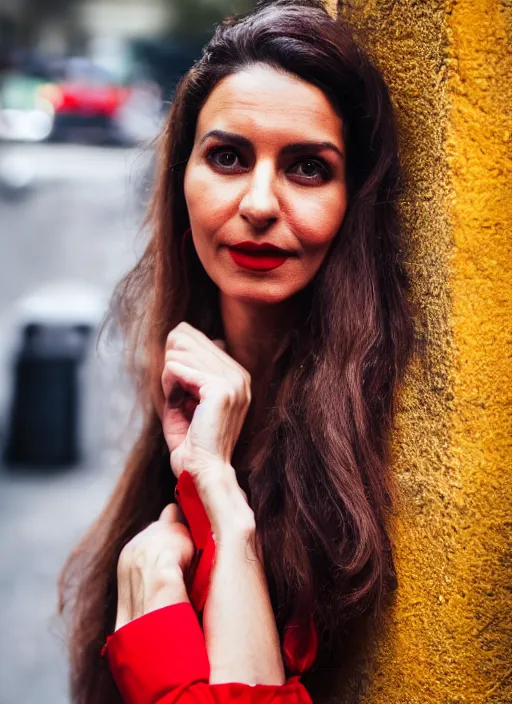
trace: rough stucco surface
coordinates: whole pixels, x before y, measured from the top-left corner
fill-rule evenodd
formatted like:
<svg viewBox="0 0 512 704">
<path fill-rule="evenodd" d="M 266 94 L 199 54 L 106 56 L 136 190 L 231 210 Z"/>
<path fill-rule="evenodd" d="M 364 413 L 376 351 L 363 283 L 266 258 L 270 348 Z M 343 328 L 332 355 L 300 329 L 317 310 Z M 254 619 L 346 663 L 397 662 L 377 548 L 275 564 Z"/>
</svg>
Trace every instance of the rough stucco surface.
<svg viewBox="0 0 512 704">
<path fill-rule="evenodd" d="M 356 675 L 367 684 L 358 699 L 365 704 L 510 704 L 512 700 L 512 571 L 510 547 L 512 530 L 511 411 L 512 403 L 510 261 L 512 219 L 511 94 L 511 5 L 504 0 L 353 0 L 339 5 L 339 12 L 355 26 L 358 36 L 383 72 L 397 111 L 402 156 L 409 190 L 401 211 L 411 246 L 409 266 L 420 311 L 419 330 L 426 342 L 425 356 L 412 364 L 401 395 L 394 446 L 394 467 L 399 497 L 393 531 L 399 586 L 377 654 L 375 672 Z"/>
<path fill-rule="evenodd" d="M 462 691 L 468 701 L 494 703 L 512 702 L 512 488 L 511 446 L 512 374 L 511 295 L 512 163 L 512 57 L 511 34 L 512 7 L 496 0 L 459 0 L 455 2 L 447 26 L 453 61 L 450 82 L 451 107 L 446 151 L 452 180 L 452 212 L 455 247 L 451 283 L 453 294 L 453 325 L 457 354 L 453 375 L 454 401 L 451 444 L 456 468 L 462 481 L 458 496 L 465 509 L 459 528 L 464 532 L 464 544 L 456 555 L 457 574 L 453 586 L 453 604 L 447 603 L 447 617 L 457 623 L 457 608 L 462 612 L 459 646 L 464 646 L 460 660 L 461 670 L 469 676 Z M 466 601 L 459 605 L 458 595 L 465 591 Z"/>
</svg>

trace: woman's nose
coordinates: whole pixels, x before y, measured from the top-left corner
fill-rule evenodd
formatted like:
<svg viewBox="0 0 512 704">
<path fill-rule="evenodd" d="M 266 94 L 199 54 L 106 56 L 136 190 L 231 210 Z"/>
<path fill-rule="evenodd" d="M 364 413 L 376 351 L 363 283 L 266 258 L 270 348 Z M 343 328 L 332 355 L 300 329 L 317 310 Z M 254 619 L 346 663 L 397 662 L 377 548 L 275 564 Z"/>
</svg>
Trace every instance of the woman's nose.
<svg viewBox="0 0 512 704">
<path fill-rule="evenodd" d="M 239 210 L 242 217 L 247 220 L 256 228 L 264 228 L 277 219 L 279 211 L 279 203 L 275 191 L 275 175 L 271 166 L 266 164 L 259 168 L 255 168 L 251 176 L 249 183 L 240 203 Z"/>
</svg>

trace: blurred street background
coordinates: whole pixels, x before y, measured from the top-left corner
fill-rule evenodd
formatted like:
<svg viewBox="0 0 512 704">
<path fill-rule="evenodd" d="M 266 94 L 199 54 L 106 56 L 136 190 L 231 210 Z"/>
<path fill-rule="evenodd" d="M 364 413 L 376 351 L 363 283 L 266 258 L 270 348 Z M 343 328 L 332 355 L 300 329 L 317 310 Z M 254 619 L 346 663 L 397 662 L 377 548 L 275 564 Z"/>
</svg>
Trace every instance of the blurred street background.
<svg viewBox="0 0 512 704">
<path fill-rule="evenodd" d="M 226 15 L 251 9 L 249 0 L 0 0 L 0 606 L 0 704 L 68 704 L 67 660 L 62 626 L 56 615 L 58 575 L 68 553 L 102 509 L 118 477 L 134 436 L 133 399 L 128 380 L 122 374 L 122 341 L 109 337 L 96 348 L 96 335 L 115 283 L 132 267 L 146 243 L 140 230 L 153 181 L 154 143 L 167 113 L 177 81 L 199 55 L 216 22 Z"/>
</svg>

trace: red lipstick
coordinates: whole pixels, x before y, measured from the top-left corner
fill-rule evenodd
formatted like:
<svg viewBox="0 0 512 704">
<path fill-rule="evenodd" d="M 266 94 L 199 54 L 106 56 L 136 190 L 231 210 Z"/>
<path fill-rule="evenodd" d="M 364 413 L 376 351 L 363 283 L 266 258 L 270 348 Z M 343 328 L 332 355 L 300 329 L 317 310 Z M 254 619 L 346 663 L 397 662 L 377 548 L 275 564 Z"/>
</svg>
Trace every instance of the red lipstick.
<svg viewBox="0 0 512 704">
<path fill-rule="evenodd" d="M 230 254 L 234 262 L 239 266 L 246 269 L 261 271 L 268 271 L 276 268 L 282 265 L 291 254 L 291 253 L 281 249 L 272 244 L 263 242 L 257 244 L 251 241 L 245 241 L 229 247 Z"/>
</svg>

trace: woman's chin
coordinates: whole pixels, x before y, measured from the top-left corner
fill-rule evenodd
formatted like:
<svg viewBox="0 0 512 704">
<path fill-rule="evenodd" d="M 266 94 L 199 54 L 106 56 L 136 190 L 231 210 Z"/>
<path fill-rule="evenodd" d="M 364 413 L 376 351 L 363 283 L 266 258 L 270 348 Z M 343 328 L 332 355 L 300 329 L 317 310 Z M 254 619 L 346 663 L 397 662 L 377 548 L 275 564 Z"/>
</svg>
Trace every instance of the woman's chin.
<svg viewBox="0 0 512 704">
<path fill-rule="evenodd" d="M 284 305 L 292 296 L 275 296 L 260 294 L 262 295 L 256 295 L 247 293 L 243 294 L 229 295 L 231 294 L 222 291 L 222 295 L 231 298 L 244 305 L 259 307 L 266 307 Z"/>
<path fill-rule="evenodd" d="M 276 305 L 284 302 L 292 296 L 294 292 L 283 289 L 283 287 L 263 280 L 252 284 L 240 284 L 229 286 L 225 279 L 219 287 L 222 296 L 228 297 L 247 304 L 258 305 Z"/>
</svg>

